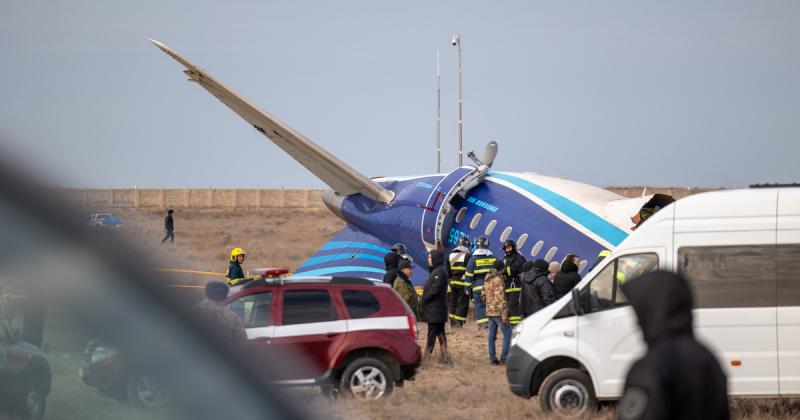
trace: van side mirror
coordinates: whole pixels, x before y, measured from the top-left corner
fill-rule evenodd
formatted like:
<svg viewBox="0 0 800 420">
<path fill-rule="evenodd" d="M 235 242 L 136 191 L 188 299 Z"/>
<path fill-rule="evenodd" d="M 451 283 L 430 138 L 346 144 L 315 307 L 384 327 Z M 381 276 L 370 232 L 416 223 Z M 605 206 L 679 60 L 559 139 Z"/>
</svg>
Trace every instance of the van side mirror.
<svg viewBox="0 0 800 420">
<path fill-rule="evenodd" d="M 583 315 L 584 313 L 583 306 L 580 300 L 581 295 L 581 291 L 577 288 L 573 288 L 571 291 L 572 304 L 574 313 L 577 315 Z"/>
</svg>

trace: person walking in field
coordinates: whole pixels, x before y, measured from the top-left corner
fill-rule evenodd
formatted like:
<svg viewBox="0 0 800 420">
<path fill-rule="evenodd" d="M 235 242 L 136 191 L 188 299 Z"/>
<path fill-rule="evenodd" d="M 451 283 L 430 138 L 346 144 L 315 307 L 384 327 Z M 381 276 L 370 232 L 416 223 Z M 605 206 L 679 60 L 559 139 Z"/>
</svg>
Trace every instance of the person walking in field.
<svg viewBox="0 0 800 420">
<path fill-rule="evenodd" d="M 171 243 L 174 243 L 174 222 L 173 215 L 174 211 L 170 208 L 167 215 L 165 219 L 164 230 L 165 228 L 166 233 L 165 237 L 161 241 L 162 244 L 169 238 Z"/>
<path fill-rule="evenodd" d="M 402 260 L 399 264 L 396 278 L 394 280 L 392 285 L 394 289 L 408 305 L 414 313 L 416 319 L 420 319 L 420 305 L 419 298 L 413 285 L 410 279 L 411 279 L 413 273 L 412 266 L 408 261 Z"/>
<path fill-rule="evenodd" d="M 489 329 L 488 336 L 488 351 L 491 364 L 497 365 L 505 363 L 509 350 L 511 335 L 511 329 L 509 317 L 509 308 L 505 291 L 505 286 L 502 273 L 493 268 L 488 273 L 485 278 L 481 292 L 482 299 L 485 303 L 486 313 L 488 320 Z M 497 359 L 495 342 L 498 328 L 502 331 L 503 337 L 503 342 L 500 360 Z"/>
<path fill-rule="evenodd" d="M 448 319 L 447 296 L 447 286 L 448 274 L 444 252 L 437 250 L 431 250 L 428 259 L 430 274 L 424 286 L 421 301 L 422 318 L 428 325 L 428 333 L 425 351 L 426 356 L 432 356 L 437 338 L 440 345 L 440 362 L 447 363 L 451 360 L 448 352 L 445 325 Z"/>
</svg>

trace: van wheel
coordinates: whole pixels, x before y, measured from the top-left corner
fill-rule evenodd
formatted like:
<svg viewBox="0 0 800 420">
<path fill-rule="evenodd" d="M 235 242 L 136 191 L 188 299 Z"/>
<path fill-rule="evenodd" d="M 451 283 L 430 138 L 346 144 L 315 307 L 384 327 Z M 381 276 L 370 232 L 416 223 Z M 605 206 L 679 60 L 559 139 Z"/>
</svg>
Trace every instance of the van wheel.
<svg viewBox="0 0 800 420">
<path fill-rule="evenodd" d="M 151 376 L 142 374 L 133 374 L 129 379 L 126 389 L 129 403 L 134 406 L 144 408 L 153 408 L 160 407 L 168 403 L 170 399 L 170 394 L 159 381 L 153 379 Z"/>
<path fill-rule="evenodd" d="M 25 386 L 19 402 L 19 418 L 27 420 L 39 420 L 43 418 L 46 404 L 46 398 L 45 387 L 42 381 L 37 378 L 29 378 Z"/>
<path fill-rule="evenodd" d="M 597 406 L 597 400 L 589 376 L 580 370 L 572 368 L 564 368 L 555 371 L 546 377 L 541 387 L 539 394 L 540 406 L 546 412 L 551 411 L 561 417 L 578 417 L 595 410 Z"/>
<path fill-rule="evenodd" d="M 394 387 L 394 379 L 389 368 L 381 361 L 373 358 L 366 357 L 357 359 L 348 365 L 342 376 L 341 388 L 343 395 L 350 396 L 362 401 L 375 401 L 391 393 Z"/>
</svg>

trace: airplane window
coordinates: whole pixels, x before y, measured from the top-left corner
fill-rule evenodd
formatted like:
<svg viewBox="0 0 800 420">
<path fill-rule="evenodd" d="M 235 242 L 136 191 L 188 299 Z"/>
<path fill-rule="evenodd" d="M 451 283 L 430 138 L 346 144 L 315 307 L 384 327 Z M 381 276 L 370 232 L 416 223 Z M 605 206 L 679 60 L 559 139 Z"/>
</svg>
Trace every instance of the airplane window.
<svg viewBox="0 0 800 420">
<path fill-rule="evenodd" d="M 475 229 L 479 223 L 481 219 L 482 215 L 481 213 L 478 213 L 474 215 L 470 223 L 470 229 Z"/>
<path fill-rule="evenodd" d="M 578 267 L 578 271 L 582 276 L 584 270 L 588 264 L 588 261 L 586 260 L 581 260 Z"/>
<path fill-rule="evenodd" d="M 503 231 L 500 236 L 500 241 L 503 242 L 507 240 L 511 234 L 512 228 L 511 226 L 507 226 Z"/>
<path fill-rule="evenodd" d="M 550 262 L 558 251 L 558 248 L 556 247 L 551 247 L 546 254 L 544 258 L 546 261 Z"/>
<path fill-rule="evenodd" d="M 463 220 L 465 216 L 467 211 L 467 207 L 462 207 L 458 212 L 455 217 L 455 221 L 458 223 L 459 223 Z"/>
<path fill-rule="evenodd" d="M 485 235 L 490 235 L 493 231 L 497 223 L 497 221 L 496 220 L 492 220 L 487 226 L 485 230 Z"/>
<path fill-rule="evenodd" d="M 544 242 L 540 240 L 534 245 L 531 251 L 531 257 L 536 257 L 544 246 Z"/>
<path fill-rule="evenodd" d="M 525 233 L 525 234 L 520 235 L 520 236 L 517 241 L 517 245 L 518 249 L 521 249 L 525 243 L 528 238 L 528 234 Z"/>
</svg>

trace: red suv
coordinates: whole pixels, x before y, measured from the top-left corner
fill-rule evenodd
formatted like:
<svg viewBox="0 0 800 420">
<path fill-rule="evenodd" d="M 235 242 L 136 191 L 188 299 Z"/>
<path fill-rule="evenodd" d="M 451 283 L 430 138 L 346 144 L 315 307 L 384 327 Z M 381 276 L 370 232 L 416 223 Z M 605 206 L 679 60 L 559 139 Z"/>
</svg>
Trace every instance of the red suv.
<svg viewBox="0 0 800 420">
<path fill-rule="evenodd" d="M 283 366 L 278 372 L 272 372 L 278 385 L 321 386 L 323 390 L 335 394 L 342 393 L 363 400 L 376 400 L 392 392 L 395 385 L 402 386 L 404 380 L 413 379 L 421 360 L 421 351 L 416 339 L 416 322 L 410 309 L 393 289 L 384 284 L 361 278 L 331 277 L 296 277 L 292 278 L 253 280 L 232 294 L 227 301 L 228 307 L 241 317 L 247 330 L 248 340 L 245 345 L 245 353 L 256 362 L 269 360 L 271 366 Z"/>
</svg>

